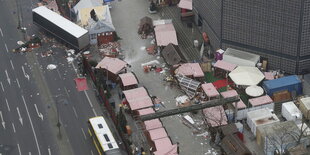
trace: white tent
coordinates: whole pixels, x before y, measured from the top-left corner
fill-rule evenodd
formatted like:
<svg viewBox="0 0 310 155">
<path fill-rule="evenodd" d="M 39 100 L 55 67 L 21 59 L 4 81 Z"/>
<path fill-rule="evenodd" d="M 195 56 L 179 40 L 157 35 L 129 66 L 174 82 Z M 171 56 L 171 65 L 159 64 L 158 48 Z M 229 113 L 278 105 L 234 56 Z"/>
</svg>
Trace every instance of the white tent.
<svg viewBox="0 0 310 155">
<path fill-rule="evenodd" d="M 252 85 L 256 85 L 261 81 L 264 79 L 264 74 L 256 67 L 239 66 L 230 73 L 229 72 L 229 77 L 233 80 L 236 85 L 242 85 L 247 86 Z"/>
<path fill-rule="evenodd" d="M 243 51 L 230 48 L 227 48 L 224 54 L 223 55 L 223 60 L 230 63 L 235 64 L 238 66 L 246 66 L 255 67 L 258 62 L 259 62 L 260 58 L 260 56 L 255 54 Z"/>
</svg>

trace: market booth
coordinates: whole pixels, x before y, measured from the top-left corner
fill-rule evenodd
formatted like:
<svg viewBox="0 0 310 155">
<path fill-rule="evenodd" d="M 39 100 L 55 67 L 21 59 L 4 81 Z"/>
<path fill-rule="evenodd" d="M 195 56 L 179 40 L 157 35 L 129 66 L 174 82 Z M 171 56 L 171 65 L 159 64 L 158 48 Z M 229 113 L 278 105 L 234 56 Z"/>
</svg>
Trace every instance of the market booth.
<svg viewBox="0 0 310 155">
<path fill-rule="evenodd" d="M 150 146 L 150 147 L 155 148 L 156 148 L 154 141 L 160 139 L 168 137 L 168 135 L 164 127 L 159 127 L 161 128 L 158 128 L 150 130 L 145 131 L 144 133 L 147 139 Z"/>
<path fill-rule="evenodd" d="M 201 86 L 203 90 L 203 91 L 206 95 L 208 98 L 208 100 L 210 100 L 214 98 L 218 98 L 220 94 L 219 93 L 216 89 L 212 83 L 203 83 L 205 84 L 201 84 Z"/>
<path fill-rule="evenodd" d="M 177 34 L 176 36 L 176 31 L 172 23 L 172 20 L 157 20 L 153 22 L 154 26 L 155 26 L 154 31 L 155 31 L 155 35 L 156 43 L 158 47 L 164 47 L 171 43 L 175 45 L 178 45 Z"/>
<path fill-rule="evenodd" d="M 214 65 L 214 74 L 215 76 L 219 76 L 225 78 L 227 78 L 227 74 L 232 71 L 238 66 L 236 65 L 222 60 L 218 60 Z"/>
<path fill-rule="evenodd" d="M 203 109 L 203 112 L 205 119 L 206 124 L 211 127 L 217 127 L 228 124 L 227 122 L 227 118 L 225 114 L 223 106 L 214 106 L 216 107 L 212 107 Z"/>
<path fill-rule="evenodd" d="M 186 59 L 182 53 L 179 47 L 178 46 L 171 43 L 170 43 L 161 51 L 161 55 L 164 59 L 164 60 L 167 64 L 172 66 L 177 64 L 186 62 Z"/>
<path fill-rule="evenodd" d="M 236 110 L 237 112 L 235 116 L 236 121 L 237 120 L 241 120 L 245 118 L 246 118 L 247 109 L 246 109 L 247 107 L 241 99 L 240 100 L 240 101 L 232 103 L 233 104 L 228 104 L 228 108 L 225 112 L 228 118 L 228 120 L 232 120 L 234 118 L 234 114 Z M 238 94 L 236 90 L 227 90 L 229 91 L 221 92 L 221 96 L 224 98 L 228 98 L 238 96 Z"/>
<path fill-rule="evenodd" d="M 223 55 L 223 60 L 230 63 L 234 64 L 238 66 L 243 66 L 256 67 L 257 64 L 260 60 L 260 56 L 258 55 L 243 51 L 235 49 L 229 48 L 228 47 Z"/>
<path fill-rule="evenodd" d="M 122 89 L 123 90 L 133 89 L 138 87 L 138 81 L 135 75 L 133 74 L 135 73 L 130 72 L 129 73 L 119 74 L 120 80 L 120 86 Z"/>
<path fill-rule="evenodd" d="M 154 155 L 178 155 L 177 150 L 177 146 L 178 148 L 177 144 L 172 144 L 172 143 L 169 137 L 164 137 L 166 138 L 162 138 L 160 139 L 154 140 L 155 146 L 156 151 L 152 153 L 154 153 Z"/>
<path fill-rule="evenodd" d="M 186 64 L 181 64 L 180 66 L 175 69 L 174 73 L 176 74 L 180 74 L 190 78 L 192 78 L 199 81 L 203 81 L 204 79 L 204 73 L 201 68 L 199 64 L 200 63 L 184 63 Z"/>
<path fill-rule="evenodd" d="M 127 62 L 121 60 L 117 58 L 105 57 L 97 64 L 98 65 L 94 68 L 99 69 L 103 69 L 104 73 L 104 74 L 108 80 L 113 80 L 111 81 L 117 82 L 118 74 L 126 72 Z"/>
<path fill-rule="evenodd" d="M 124 91 L 123 92 L 128 103 L 129 108 L 135 115 L 137 112 L 137 110 L 153 107 L 153 103 L 147 91 L 144 87 L 140 87 L 138 88 L 132 89 Z"/>
</svg>

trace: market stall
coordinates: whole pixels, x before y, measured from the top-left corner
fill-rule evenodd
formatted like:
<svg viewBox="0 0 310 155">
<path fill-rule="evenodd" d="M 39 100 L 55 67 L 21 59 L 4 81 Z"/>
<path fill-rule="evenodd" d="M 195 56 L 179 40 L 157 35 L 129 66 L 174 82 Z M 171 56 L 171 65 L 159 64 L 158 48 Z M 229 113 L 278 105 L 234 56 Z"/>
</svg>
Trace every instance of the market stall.
<svg viewBox="0 0 310 155">
<path fill-rule="evenodd" d="M 235 118 L 235 120 L 241 120 L 245 118 L 248 110 L 246 109 L 247 107 L 241 99 L 240 100 L 240 101 L 232 103 L 231 105 L 229 104 L 228 103 L 228 108 L 225 112 L 229 119 L 229 120 L 233 120 L 231 119 Z M 221 96 L 224 98 L 235 97 L 233 96 L 238 96 L 238 94 L 236 90 L 227 90 L 229 91 L 221 92 Z"/>
<path fill-rule="evenodd" d="M 228 78 L 227 77 L 228 72 L 230 72 L 234 70 L 237 66 L 237 65 L 221 60 L 218 60 L 214 65 L 214 74 L 215 76 L 219 76 L 224 78 Z"/>
<path fill-rule="evenodd" d="M 153 103 L 147 91 L 144 87 L 140 87 L 138 88 L 132 89 L 124 91 L 123 92 L 128 103 L 130 109 L 133 111 L 141 109 L 148 108 L 153 106 Z"/>
<path fill-rule="evenodd" d="M 203 91 L 206 95 L 208 98 L 208 100 L 215 98 L 218 98 L 220 94 L 219 93 L 216 89 L 212 83 L 203 83 L 205 84 L 201 84 L 201 86 L 203 90 Z"/>
<path fill-rule="evenodd" d="M 111 80 L 115 82 L 117 81 L 118 74 L 125 72 L 126 72 L 127 63 L 126 62 L 121 60 L 117 58 L 104 57 L 97 65 L 95 68 L 98 69 L 103 69 L 104 73 L 104 74 L 108 80 Z"/>
<path fill-rule="evenodd" d="M 154 140 L 155 146 L 156 151 L 152 153 L 154 153 L 154 155 L 178 155 L 177 150 L 177 146 L 178 148 L 177 144 L 172 144 L 172 143 L 169 137 L 164 137 L 166 138 L 162 138 L 160 139 Z"/>
<path fill-rule="evenodd" d="M 161 51 L 161 55 L 164 59 L 164 60 L 167 64 L 172 66 L 177 64 L 186 62 L 186 59 L 178 46 L 171 43 L 170 43 Z"/>
<path fill-rule="evenodd" d="M 238 66 L 243 66 L 256 67 L 256 65 L 260 60 L 260 56 L 258 55 L 243 51 L 235 49 L 229 48 L 228 47 L 223 55 L 223 60 L 230 63 L 235 64 Z"/>
<path fill-rule="evenodd" d="M 174 27 L 171 20 L 161 20 L 159 21 L 155 21 L 153 22 L 155 26 L 154 30 L 155 32 L 155 37 L 157 46 L 162 47 L 166 46 L 170 43 L 175 44 L 173 45 L 178 45 L 178 42 L 175 28 Z"/>
<path fill-rule="evenodd" d="M 216 127 L 228 124 L 227 122 L 227 118 L 225 114 L 223 106 L 214 106 L 216 107 L 212 107 L 203 109 L 203 112 L 205 119 L 206 124 L 210 127 Z"/>
<path fill-rule="evenodd" d="M 253 110 L 258 109 L 265 108 L 265 107 L 273 110 L 274 109 L 274 105 L 273 100 L 269 97 L 271 96 L 265 95 L 260 97 L 249 99 L 249 102 L 252 108 L 251 109 Z"/>
<path fill-rule="evenodd" d="M 129 73 L 119 74 L 120 80 L 120 87 L 123 89 L 121 90 L 126 90 L 136 88 L 138 87 L 138 81 L 134 73 L 130 72 Z"/>
<path fill-rule="evenodd" d="M 186 94 L 187 94 L 190 99 L 191 99 L 196 95 L 197 91 L 197 90 L 200 86 L 201 83 L 192 79 L 189 78 L 183 75 L 177 74 L 176 77 L 178 81 L 178 83 L 182 90 L 184 90 Z"/>
<path fill-rule="evenodd" d="M 179 65 L 180 66 L 176 68 L 174 72 L 176 74 L 180 74 L 190 78 L 192 78 L 199 81 L 203 81 L 204 79 L 204 73 L 201 68 L 199 64 L 200 63 L 187 63 L 183 64 Z"/>
<path fill-rule="evenodd" d="M 241 86 L 245 86 L 256 85 L 262 81 L 265 77 L 261 71 L 256 67 L 240 66 L 239 66 L 231 72 L 230 71 L 229 76 L 235 84 Z"/>
</svg>

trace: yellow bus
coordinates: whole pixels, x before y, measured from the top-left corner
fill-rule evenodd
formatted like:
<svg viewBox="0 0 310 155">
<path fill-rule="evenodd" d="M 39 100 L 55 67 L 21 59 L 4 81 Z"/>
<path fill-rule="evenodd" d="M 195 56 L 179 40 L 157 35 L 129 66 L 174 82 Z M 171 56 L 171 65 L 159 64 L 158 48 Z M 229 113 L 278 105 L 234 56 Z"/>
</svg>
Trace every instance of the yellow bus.
<svg viewBox="0 0 310 155">
<path fill-rule="evenodd" d="M 89 126 L 88 131 L 99 154 L 100 155 L 122 155 L 122 153 L 109 128 L 105 120 L 102 116 L 97 116 L 99 117 L 94 117 L 89 119 L 88 122 Z"/>
</svg>

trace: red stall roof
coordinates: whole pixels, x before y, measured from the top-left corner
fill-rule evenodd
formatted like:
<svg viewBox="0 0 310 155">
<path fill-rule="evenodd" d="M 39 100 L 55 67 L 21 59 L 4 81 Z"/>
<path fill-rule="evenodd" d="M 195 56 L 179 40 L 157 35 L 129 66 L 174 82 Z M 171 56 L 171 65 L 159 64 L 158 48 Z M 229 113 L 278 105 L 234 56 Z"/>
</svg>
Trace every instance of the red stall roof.
<svg viewBox="0 0 310 155">
<path fill-rule="evenodd" d="M 156 42 L 158 46 L 166 46 L 170 43 L 175 44 L 173 45 L 178 45 L 178 42 L 176 32 L 174 27 L 172 23 L 170 23 L 166 24 L 156 25 L 154 29 L 155 31 Z"/>
<path fill-rule="evenodd" d="M 179 154 L 177 152 L 177 145 L 172 145 L 170 138 L 166 137 L 165 138 L 161 138 L 161 139 L 154 140 L 155 146 L 157 151 L 154 152 L 154 155 L 175 155 Z"/>
<path fill-rule="evenodd" d="M 168 137 L 166 130 L 162 127 L 160 128 L 149 130 L 148 131 L 150 135 L 151 140 L 155 140 L 163 138 Z"/>
<path fill-rule="evenodd" d="M 127 64 L 128 63 L 117 58 L 105 57 L 97 64 L 98 65 L 94 68 L 102 68 L 107 70 L 113 73 L 114 74 L 118 74 L 121 70 L 125 68 Z"/>
<path fill-rule="evenodd" d="M 231 71 L 230 72 L 234 70 L 237 66 L 237 65 L 221 60 L 218 60 L 214 65 L 214 67 L 222 69 L 227 71 Z"/>
<path fill-rule="evenodd" d="M 223 106 L 214 106 L 216 107 L 212 107 L 203 109 L 204 116 L 205 116 L 208 123 L 213 127 L 222 126 L 220 125 L 225 125 L 227 124 L 227 120 Z"/>
<path fill-rule="evenodd" d="M 271 96 L 266 95 L 264 96 L 263 96 L 255 98 L 249 99 L 249 102 L 253 107 L 256 106 L 267 104 L 271 103 L 274 101 L 269 97 Z"/>
<path fill-rule="evenodd" d="M 180 66 L 175 70 L 175 74 L 180 74 L 186 76 L 200 77 L 204 77 L 204 74 L 199 64 L 200 63 L 185 63 Z"/>
<path fill-rule="evenodd" d="M 131 72 L 130 72 L 123 74 L 119 74 L 119 76 L 123 84 L 123 86 L 128 86 L 138 84 L 138 82 L 136 76 Z"/>
<path fill-rule="evenodd" d="M 222 98 L 227 98 L 231 97 L 238 96 L 238 92 L 237 94 L 236 90 L 227 90 L 229 91 L 221 92 L 221 95 L 224 97 Z M 246 108 L 246 106 L 242 100 L 241 100 L 237 102 L 237 109 L 241 109 Z M 233 106 L 236 106 L 236 102 L 235 103 L 234 101 Z"/>
<path fill-rule="evenodd" d="M 144 123 L 146 130 L 149 130 L 158 128 L 162 127 L 162 124 L 160 120 L 158 119 L 151 119 L 153 120 L 144 121 Z"/>
<path fill-rule="evenodd" d="M 212 97 L 219 96 L 219 93 L 218 92 L 212 83 L 204 83 L 206 84 L 202 84 L 201 86 L 208 97 Z"/>
<path fill-rule="evenodd" d="M 141 87 L 137 88 L 124 91 L 123 92 L 127 101 L 128 101 L 129 107 L 130 105 L 131 110 L 136 110 L 144 108 L 151 107 L 153 106 L 153 103 L 146 90 L 144 87 Z"/>
<path fill-rule="evenodd" d="M 155 113 L 154 109 L 152 108 L 148 108 L 144 109 L 138 110 L 138 113 L 140 116 L 150 114 Z"/>
</svg>

